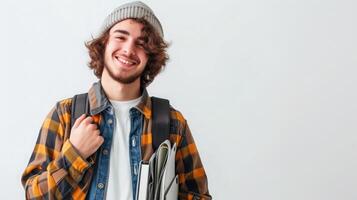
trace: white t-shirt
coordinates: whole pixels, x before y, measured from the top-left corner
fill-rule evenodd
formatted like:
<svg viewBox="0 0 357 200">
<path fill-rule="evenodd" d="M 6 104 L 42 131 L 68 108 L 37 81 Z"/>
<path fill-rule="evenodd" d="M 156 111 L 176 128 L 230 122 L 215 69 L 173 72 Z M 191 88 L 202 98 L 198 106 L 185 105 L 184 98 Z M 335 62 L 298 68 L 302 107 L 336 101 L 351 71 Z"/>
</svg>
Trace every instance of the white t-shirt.
<svg viewBox="0 0 357 200">
<path fill-rule="evenodd" d="M 110 155 L 110 169 L 109 174 L 107 191 L 106 198 L 108 200 L 133 200 L 132 184 L 131 171 L 130 167 L 129 146 L 130 122 L 130 117 L 129 112 L 130 108 L 134 107 L 142 100 L 142 96 L 136 99 L 127 101 L 118 101 L 110 100 L 114 108 L 115 115 L 116 119 L 116 125 L 114 129 L 113 136 L 112 145 Z"/>
</svg>

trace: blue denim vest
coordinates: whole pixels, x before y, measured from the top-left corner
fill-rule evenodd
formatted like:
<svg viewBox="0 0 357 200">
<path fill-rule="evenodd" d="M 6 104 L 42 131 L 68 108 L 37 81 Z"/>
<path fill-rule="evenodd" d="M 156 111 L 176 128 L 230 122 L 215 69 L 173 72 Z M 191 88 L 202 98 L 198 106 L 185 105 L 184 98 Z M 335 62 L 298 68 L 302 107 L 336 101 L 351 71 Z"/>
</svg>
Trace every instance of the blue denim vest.
<svg viewBox="0 0 357 200">
<path fill-rule="evenodd" d="M 108 105 L 106 109 L 101 112 L 102 120 L 99 126 L 101 134 L 104 138 L 104 142 L 100 148 L 97 152 L 96 164 L 95 165 L 94 172 L 89 190 L 87 194 L 86 199 L 93 200 L 100 200 L 105 199 L 106 195 L 106 191 L 108 180 L 109 175 L 110 155 L 112 143 L 113 133 L 115 125 L 115 117 L 112 105 Z M 132 181 L 133 199 L 135 199 L 136 191 L 136 187 L 138 175 L 139 162 L 141 161 L 141 143 L 140 139 L 142 130 L 143 117 L 142 113 L 135 108 L 130 108 L 130 125 L 129 146 L 130 164 Z"/>
</svg>

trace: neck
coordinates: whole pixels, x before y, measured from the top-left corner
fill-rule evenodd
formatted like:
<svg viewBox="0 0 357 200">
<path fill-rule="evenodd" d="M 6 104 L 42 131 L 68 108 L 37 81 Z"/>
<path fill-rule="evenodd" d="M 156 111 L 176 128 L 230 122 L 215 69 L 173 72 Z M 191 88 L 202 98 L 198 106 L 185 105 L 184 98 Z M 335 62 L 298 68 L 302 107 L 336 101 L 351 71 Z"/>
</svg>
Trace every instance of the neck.
<svg viewBox="0 0 357 200">
<path fill-rule="evenodd" d="M 105 93 L 110 100 L 122 101 L 126 101 L 138 98 L 141 94 L 140 87 L 140 79 L 135 80 L 133 83 L 128 84 L 124 84 L 117 81 L 111 79 L 109 80 L 106 78 L 102 76 L 101 83 L 102 86 Z"/>
</svg>

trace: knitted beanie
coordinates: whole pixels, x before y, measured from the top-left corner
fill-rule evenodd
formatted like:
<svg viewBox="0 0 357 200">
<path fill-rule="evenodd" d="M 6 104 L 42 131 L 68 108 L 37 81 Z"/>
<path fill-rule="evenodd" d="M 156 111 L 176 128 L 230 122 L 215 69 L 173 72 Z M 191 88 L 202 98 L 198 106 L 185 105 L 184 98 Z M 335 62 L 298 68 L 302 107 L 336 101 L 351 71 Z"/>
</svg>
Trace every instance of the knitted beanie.
<svg viewBox="0 0 357 200">
<path fill-rule="evenodd" d="M 127 3 L 120 6 L 115 9 L 106 17 L 100 30 L 100 35 L 102 34 L 112 27 L 112 26 L 121 21 L 130 18 L 144 18 L 148 23 L 152 25 L 154 29 L 158 32 L 161 37 L 163 37 L 163 30 L 160 22 L 154 14 L 154 13 L 147 5 L 142 2 L 138 1 L 134 1 L 134 2 Z"/>
</svg>

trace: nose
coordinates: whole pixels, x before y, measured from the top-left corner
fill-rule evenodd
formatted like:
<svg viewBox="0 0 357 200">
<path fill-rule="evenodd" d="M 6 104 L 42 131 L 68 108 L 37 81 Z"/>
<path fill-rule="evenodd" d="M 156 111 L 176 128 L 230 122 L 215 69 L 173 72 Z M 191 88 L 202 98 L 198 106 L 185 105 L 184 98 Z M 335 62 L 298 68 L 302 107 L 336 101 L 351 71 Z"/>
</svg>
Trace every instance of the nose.
<svg viewBox="0 0 357 200">
<path fill-rule="evenodd" d="M 133 41 L 127 40 L 129 41 L 126 41 L 123 45 L 123 53 L 127 56 L 135 55 L 135 45 Z"/>
</svg>

